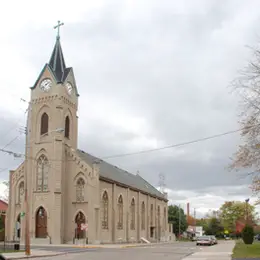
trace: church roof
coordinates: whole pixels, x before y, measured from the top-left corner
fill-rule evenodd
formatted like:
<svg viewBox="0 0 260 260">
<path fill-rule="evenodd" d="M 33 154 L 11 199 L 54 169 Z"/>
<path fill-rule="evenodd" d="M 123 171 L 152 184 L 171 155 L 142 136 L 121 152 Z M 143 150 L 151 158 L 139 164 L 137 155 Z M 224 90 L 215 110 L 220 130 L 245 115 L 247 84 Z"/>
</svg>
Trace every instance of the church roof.
<svg viewBox="0 0 260 260">
<path fill-rule="evenodd" d="M 100 159 L 81 150 L 77 150 L 77 152 L 81 159 L 82 159 L 87 163 L 91 165 L 95 162 L 99 161 L 100 163 L 100 177 L 106 179 L 135 189 L 145 193 L 149 194 L 158 198 L 166 200 L 165 196 L 149 183 L 139 175 L 135 175 L 130 173 L 104 161 Z"/>
</svg>

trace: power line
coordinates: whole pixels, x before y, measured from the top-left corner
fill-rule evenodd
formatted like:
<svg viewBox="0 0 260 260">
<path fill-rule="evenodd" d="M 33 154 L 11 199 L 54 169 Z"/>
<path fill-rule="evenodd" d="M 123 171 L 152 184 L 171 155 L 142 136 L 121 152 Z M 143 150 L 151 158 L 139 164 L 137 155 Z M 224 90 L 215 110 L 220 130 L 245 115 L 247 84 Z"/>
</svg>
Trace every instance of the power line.
<svg viewBox="0 0 260 260">
<path fill-rule="evenodd" d="M 256 124 L 256 125 L 249 126 L 235 130 L 230 131 L 219 134 L 214 135 L 185 142 L 174 144 L 158 148 L 140 151 L 139 152 L 127 153 L 115 155 L 105 157 L 101 157 L 99 158 L 103 160 L 106 159 L 115 158 L 128 156 L 132 155 L 136 155 L 140 154 L 153 152 L 168 149 L 183 146 L 187 145 L 201 142 L 206 141 L 212 139 L 218 138 L 223 136 L 235 133 L 241 131 L 259 126 L 260 124 Z M 25 154 L 21 153 L 14 152 L 10 150 L 0 149 L 0 152 L 4 152 L 8 154 L 12 155 L 16 158 L 26 157 L 27 159 L 31 159 L 35 160 L 38 158 L 34 157 L 27 157 Z M 50 159 L 48 158 L 49 161 L 66 161 L 64 160 Z"/>
<path fill-rule="evenodd" d="M 227 135 L 242 131 L 248 129 L 253 128 L 260 125 L 260 124 L 256 124 L 256 125 L 249 126 L 235 130 L 230 131 L 219 134 L 214 135 L 202 138 L 197 139 L 190 141 L 179 143 L 174 144 L 158 148 L 151 149 L 138 151 L 139 152 L 126 153 L 122 154 L 118 154 L 110 156 L 103 157 L 100 159 L 108 159 L 122 157 L 147 153 L 163 150 L 173 148 L 187 145 L 201 142 L 221 137 Z"/>
</svg>

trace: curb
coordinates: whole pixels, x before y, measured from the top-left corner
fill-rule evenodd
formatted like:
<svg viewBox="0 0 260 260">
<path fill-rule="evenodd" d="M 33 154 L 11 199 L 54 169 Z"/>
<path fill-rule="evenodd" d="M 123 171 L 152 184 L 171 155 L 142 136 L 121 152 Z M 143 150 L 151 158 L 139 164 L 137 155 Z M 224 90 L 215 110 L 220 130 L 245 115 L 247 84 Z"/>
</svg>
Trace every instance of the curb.
<svg viewBox="0 0 260 260">
<path fill-rule="evenodd" d="M 97 246 L 91 246 L 77 245 L 79 246 L 74 246 L 71 248 L 91 248 L 89 249 L 94 248 L 103 248 L 105 247 Z"/>
</svg>

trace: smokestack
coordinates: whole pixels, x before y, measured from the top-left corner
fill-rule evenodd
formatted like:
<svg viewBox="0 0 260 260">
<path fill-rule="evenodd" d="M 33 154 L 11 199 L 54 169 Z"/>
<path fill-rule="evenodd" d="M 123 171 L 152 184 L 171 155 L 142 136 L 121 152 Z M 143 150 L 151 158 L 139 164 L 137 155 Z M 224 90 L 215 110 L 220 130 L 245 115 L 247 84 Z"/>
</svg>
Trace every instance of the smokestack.
<svg viewBox="0 0 260 260">
<path fill-rule="evenodd" d="M 187 221 L 188 225 L 191 223 L 189 223 L 190 209 L 190 205 L 188 201 L 187 206 Z"/>
</svg>

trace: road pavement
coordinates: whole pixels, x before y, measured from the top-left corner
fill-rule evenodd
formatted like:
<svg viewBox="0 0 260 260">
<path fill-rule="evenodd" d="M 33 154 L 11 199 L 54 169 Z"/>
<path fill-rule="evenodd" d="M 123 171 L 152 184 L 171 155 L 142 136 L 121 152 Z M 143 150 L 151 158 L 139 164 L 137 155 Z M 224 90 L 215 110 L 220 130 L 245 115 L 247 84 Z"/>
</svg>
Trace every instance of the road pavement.
<svg viewBox="0 0 260 260">
<path fill-rule="evenodd" d="M 115 260 L 119 259 L 130 260 L 157 260 L 161 258 L 165 259 L 178 260 L 182 259 L 187 260 L 230 260 L 231 258 L 232 250 L 234 246 L 234 241 L 220 241 L 218 245 L 210 246 L 196 246 L 196 242 L 176 242 L 169 244 L 138 245 L 138 247 L 126 248 L 113 247 L 93 248 L 76 248 L 60 246 L 43 246 L 32 249 L 38 260 L 87 260 Z M 17 253 L 12 254 L 19 260 Z M 42 255 L 46 257 L 38 257 Z M 57 256 L 50 256 L 55 255 Z"/>
<path fill-rule="evenodd" d="M 170 244 L 162 244 L 135 247 L 131 248 L 103 248 L 87 249 L 83 252 L 71 253 L 64 255 L 53 257 L 36 258 L 39 260 L 74 260 L 104 260 L 102 259 L 111 260 L 123 259 L 126 260 L 142 260 L 146 259 L 153 260 L 160 258 L 175 260 L 180 260 L 198 250 L 194 242 L 178 242 Z"/>
</svg>

